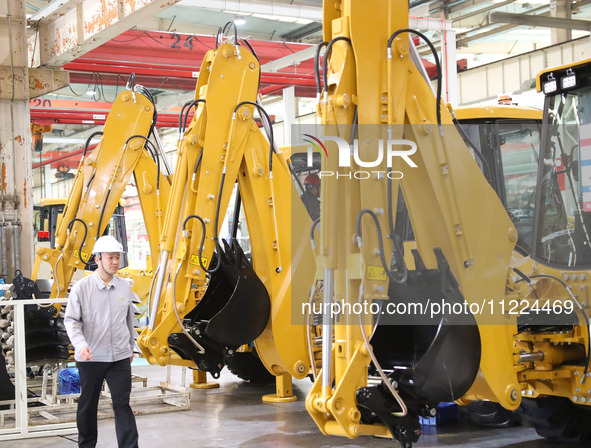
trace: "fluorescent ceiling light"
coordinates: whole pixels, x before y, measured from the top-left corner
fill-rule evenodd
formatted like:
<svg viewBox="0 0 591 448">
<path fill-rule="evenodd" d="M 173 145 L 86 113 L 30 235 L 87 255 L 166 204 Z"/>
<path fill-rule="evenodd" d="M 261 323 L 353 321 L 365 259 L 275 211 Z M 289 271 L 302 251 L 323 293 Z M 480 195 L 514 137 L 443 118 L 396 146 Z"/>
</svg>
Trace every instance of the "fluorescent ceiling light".
<svg viewBox="0 0 591 448">
<path fill-rule="evenodd" d="M 246 21 L 244 17 L 245 16 L 238 15 L 236 15 L 234 21 L 235 25 L 240 26 L 238 25 L 243 25 L 247 22 Z"/>
<path fill-rule="evenodd" d="M 292 23 L 296 23 L 306 25 L 312 23 L 312 21 L 307 19 L 277 15 L 271 14 L 252 14 L 253 17 L 269 20 L 279 21 Z"/>
<path fill-rule="evenodd" d="M 29 19 L 33 21 L 37 21 L 43 19 L 57 11 L 60 8 L 68 2 L 65 0 L 55 0 L 49 4 L 44 8 L 40 10 Z"/>
</svg>

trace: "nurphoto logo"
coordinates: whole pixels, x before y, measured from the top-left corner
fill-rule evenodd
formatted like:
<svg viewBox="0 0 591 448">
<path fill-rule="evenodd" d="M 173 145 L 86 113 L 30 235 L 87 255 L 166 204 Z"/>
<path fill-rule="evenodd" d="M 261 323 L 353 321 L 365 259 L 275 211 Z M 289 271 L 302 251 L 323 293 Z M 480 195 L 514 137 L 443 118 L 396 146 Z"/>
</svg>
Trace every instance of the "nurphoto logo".
<svg viewBox="0 0 591 448">
<path fill-rule="evenodd" d="M 324 177 L 336 176 L 338 178 L 343 177 L 359 179 L 369 179 L 373 173 L 379 177 L 385 174 L 391 179 L 401 179 L 404 174 L 400 171 L 392 171 L 394 157 L 399 157 L 411 168 L 417 168 L 415 162 L 409 157 L 417 151 L 417 144 L 411 140 L 401 139 L 389 139 L 385 140 L 381 139 L 377 139 L 377 157 L 373 161 L 362 160 L 360 154 L 358 138 L 353 140 L 353 145 L 350 145 L 344 138 L 332 136 L 326 136 L 316 137 L 310 134 L 303 134 L 305 142 L 310 144 L 307 149 L 307 163 L 308 167 L 313 167 L 313 153 L 315 148 L 323 157 L 329 158 L 329 154 L 325 144 L 322 142 L 331 141 L 337 143 L 338 153 L 338 162 L 339 168 L 351 168 L 351 160 L 353 160 L 357 166 L 367 169 L 379 167 L 386 160 L 388 171 L 350 171 L 342 173 L 331 171 L 320 171 L 319 176 Z"/>
</svg>

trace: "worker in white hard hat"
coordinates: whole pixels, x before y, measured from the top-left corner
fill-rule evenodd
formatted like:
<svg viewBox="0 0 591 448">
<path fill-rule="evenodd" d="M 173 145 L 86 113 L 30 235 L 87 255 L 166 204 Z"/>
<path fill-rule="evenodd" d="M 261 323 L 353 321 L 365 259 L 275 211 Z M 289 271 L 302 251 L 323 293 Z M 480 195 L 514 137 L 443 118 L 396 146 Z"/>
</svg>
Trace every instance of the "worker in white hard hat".
<svg viewBox="0 0 591 448">
<path fill-rule="evenodd" d="M 93 254 L 98 267 L 94 273 L 77 282 L 71 289 L 64 319 L 65 325 L 72 344 L 75 349 L 75 357 L 79 371 L 81 386 L 81 393 L 77 408 L 78 443 L 79 447 L 95 447 L 98 439 L 97 422 L 97 412 L 100 393 L 105 379 L 110 389 L 115 419 L 116 434 L 119 448 L 133 448 L 138 446 L 138 434 L 135 419 L 129 403 L 131 388 L 131 364 L 135 339 L 133 295 L 129 283 L 115 275 L 119 269 L 121 257 L 124 252 L 122 245 L 113 236 L 103 236 L 96 241 L 93 250 Z"/>
</svg>

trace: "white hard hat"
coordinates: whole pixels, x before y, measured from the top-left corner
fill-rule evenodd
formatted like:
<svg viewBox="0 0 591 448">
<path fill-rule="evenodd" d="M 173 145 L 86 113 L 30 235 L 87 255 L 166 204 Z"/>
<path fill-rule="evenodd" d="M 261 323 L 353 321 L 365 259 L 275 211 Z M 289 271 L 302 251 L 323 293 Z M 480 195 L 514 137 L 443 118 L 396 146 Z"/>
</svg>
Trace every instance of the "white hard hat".
<svg viewBox="0 0 591 448">
<path fill-rule="evenodd" d="M 92 253 L 94 254 L 108 252 L 115 252 L 124 253 L 123 247 L 121 243 L 115 239 L 113 236 L 107 235 L 99 238 L 95 243 Z"/>
</svg>

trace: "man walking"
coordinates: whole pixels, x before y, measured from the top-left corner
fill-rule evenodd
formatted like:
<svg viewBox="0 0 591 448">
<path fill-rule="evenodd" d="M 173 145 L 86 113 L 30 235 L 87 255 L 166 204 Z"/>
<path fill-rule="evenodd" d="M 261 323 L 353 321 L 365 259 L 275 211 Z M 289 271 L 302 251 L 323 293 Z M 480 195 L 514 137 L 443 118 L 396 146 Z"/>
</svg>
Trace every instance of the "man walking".
<svg viewBox="0 0 591 448">
<path fill-rule="evenodd" d="M 119 269 L 121 255 L 124 251 L 122 246 L 113 236 L 103 236 L 96 241 L 93 251 L 98 268 L 93 274 L 77 282 L 72 288 L 66 310 L 64 322 L 75 352 L 81 383 L 81 393 L 77 408 L 78 443 L 80 448 L 95 447 L 97 442 L 97 416 L 98 404 L 103 381 L 106 380 L 110 390 L 115 418 L 116 433 L 119 448 L 134 448 L 138 446 L 138 434 L 134 416 L 129 403 L 131 388 L 131 363 L 136 332 L 133 325 L 134 313 L 132 302 L 132 292 L 129 283 L 115 275 Z"/>
</svg>

